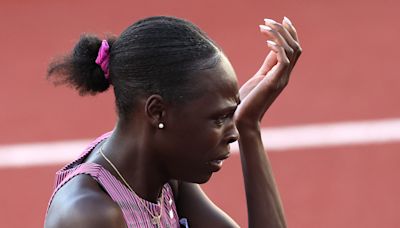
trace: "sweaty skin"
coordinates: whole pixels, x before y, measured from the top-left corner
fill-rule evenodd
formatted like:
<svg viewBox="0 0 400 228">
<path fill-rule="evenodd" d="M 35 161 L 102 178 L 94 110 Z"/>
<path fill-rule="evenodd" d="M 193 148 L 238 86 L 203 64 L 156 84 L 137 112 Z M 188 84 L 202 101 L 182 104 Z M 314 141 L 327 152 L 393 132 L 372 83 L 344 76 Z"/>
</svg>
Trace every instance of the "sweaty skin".
<svg viewBox="0 0 400 228">
<path fill-rule="evenodd" d="M 215 162 L 228 156 L 230 143 L 239 140 L 240 150 L 246 194 L 249 227 L 264 227 L 269 228 L 286 227 L 283 209 L 272 173 L 268 158 L 263 147 L 260 132 L 260 122 L 265 113 L 281 92 L 287 85 L 291 71 L 302 52 L 295 28 L 286 18 L 281 24 L 270 20 L 265 22 L 265 27 L 260 27 L 260 32 L 266 36 L 270 50 L 259 71 L 242 86 L 239 91 L 235 73 L 228 59 L 220 52 L 221 58 L 216 67 L 198 72 L 193 88 L 202 91 L 202 95 L 184 104 L 172 104 L 156 94 L 143 97 L 138 101 L 129 122 L 118 120 L 110 138 L 96 147 L 84 162 L 99 163 L 119 179 L 114 171 L 98 152 L 99 147 L 103 146 L 104 153 L 115 165 L 139 197 L 155 203 L 163 185 L 169 181 L 174 191 L 179 216 L 188 218 L 190 227 L 239 227 L 232 219 L 210 201 L 198 185 L 207 181 L 218 169 Z M 93 179 L 85 175 L 79 175 L 67 183 L 56 193 L 46 218 L 45 227 L 126 227 L 122 212 L 118 206 Z M 166 126 L 162 129 L 158 129 L 159 122 Z"/>
</svg>

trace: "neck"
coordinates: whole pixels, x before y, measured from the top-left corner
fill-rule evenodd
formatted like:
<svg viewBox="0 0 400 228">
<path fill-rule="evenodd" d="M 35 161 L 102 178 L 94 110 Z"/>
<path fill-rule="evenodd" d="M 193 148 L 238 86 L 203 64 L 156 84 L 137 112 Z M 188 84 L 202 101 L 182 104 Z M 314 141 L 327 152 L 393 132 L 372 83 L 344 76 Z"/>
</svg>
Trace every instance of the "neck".
<svg viewBox="0 0 400 228">
<path fill-rule="evenodd" d="M 145 128 L 135 127 L 137 128 L 121 127 L 122 126 L 127 126 L 122 123 L 118 123 L 111 136 L 102 145 L 104 154 L 114 165 L 137 195 L 148 201 L 156 203 L 161 193 L 162 187 L 168 180 L 157 157 L 156 152 L 153 148 L 148 132 L 142 130 Z M 111 166 L 100 155 L 96 160 L 101 160 L 100 163 L 112 173 L 117 179 L 121 179 Z M 124 184 L 123 180 L 119 181 Z"/>
</svg>

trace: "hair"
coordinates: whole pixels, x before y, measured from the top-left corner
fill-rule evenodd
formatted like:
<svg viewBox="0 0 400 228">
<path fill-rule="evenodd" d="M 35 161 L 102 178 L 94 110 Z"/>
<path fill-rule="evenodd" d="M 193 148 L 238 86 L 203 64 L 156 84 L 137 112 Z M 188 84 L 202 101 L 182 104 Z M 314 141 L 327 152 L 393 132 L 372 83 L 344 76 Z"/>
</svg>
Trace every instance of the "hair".
<svg viewBox="0 0 400 228">
<path fill-rule="evenodd" d="M 70 54 L 55 60 L 49 66 L 47 76 L 56 84 L 66 84 L 78 90 L 80 95 L 93 95 L 106 90 L 113 84 L 117 110 L 120 117 L 127 118 L 129 114 L 134 108 L 135 100 L 142 95 L 158 94 L 168 101 L 181 103 L 192 99 L 202 93 L 195 89 L 194 72 L 215 67 L 220 59 L 221 49 L 209 37 L 196 26 L 190 22 L 179 18 L 163 16 L 157 16 L 140 20 L 128 27 L 118 38 L 112 37 L 107 38 L 110 48 L 109 79 L 107 80 L 102 69 L 95 62 L 102 41 L 96 35 L 83 34 Z"/>
</svg>

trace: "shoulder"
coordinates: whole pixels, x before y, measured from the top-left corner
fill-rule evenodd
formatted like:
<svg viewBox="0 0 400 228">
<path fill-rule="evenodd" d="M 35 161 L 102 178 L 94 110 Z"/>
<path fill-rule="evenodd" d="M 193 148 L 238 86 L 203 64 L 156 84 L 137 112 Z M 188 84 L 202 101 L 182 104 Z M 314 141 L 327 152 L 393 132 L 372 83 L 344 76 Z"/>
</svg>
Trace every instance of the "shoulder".
<svg viewBox="0 0 400 228">
<path fill-rule="evenodd" d="M 171 190 L 172 190 L 175 201 L 177 201 L 179 197 L 179 183 L 181 183 L 177 180 L 173 179 L 174 180 L 169 180 L 169 182 L 168 183 L 171 188 Z"/>
<path fill-rule="evenodd" d="M 105 193 L 97 183 L 97 182 L 87 175 L 79 175 L 72 179 L 56 193 L 48 212 L 45 223 L 45 227 L 111 227 L 125 227 L 125 221 L 121 210 L 117 204 Z"/>
<path fill-rule="evenodd" d="M 191 227 L 225 227 L 234 228 L 239 227 L 237 223 L 228 215 L 211 201 L 203 191 L 199 185 L 194 183 L 190 183 L 182 181 L 175 181 L 169 182 L 174 192 L 174 196 L 178 213 L 181 218 L 187 218 Z"/>
</svg>

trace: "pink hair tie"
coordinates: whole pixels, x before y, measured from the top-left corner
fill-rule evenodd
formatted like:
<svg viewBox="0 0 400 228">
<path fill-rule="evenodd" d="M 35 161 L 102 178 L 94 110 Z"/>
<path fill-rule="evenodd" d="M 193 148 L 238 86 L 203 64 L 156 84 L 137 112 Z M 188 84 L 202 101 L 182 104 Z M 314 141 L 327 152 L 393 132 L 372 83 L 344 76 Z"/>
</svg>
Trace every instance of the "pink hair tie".
<svg viewBox="0 0 400 228">
<path fill-rule="evenodd" d="M 101 68 L 103 71 L 107 80 L 109 79 L 109 45 L 107 41 L 105 40 L 103 40 L 100 49 L 99 47 L 98 55 L 95 61 Z"/>
</svg>

